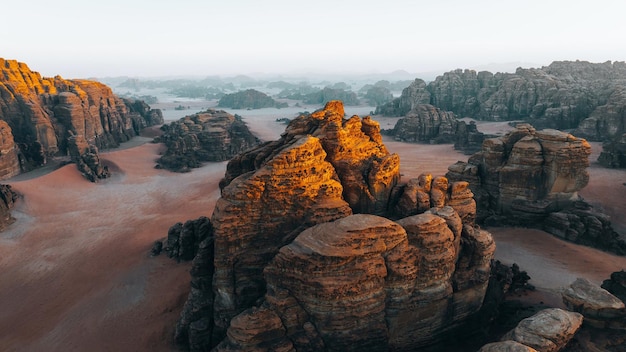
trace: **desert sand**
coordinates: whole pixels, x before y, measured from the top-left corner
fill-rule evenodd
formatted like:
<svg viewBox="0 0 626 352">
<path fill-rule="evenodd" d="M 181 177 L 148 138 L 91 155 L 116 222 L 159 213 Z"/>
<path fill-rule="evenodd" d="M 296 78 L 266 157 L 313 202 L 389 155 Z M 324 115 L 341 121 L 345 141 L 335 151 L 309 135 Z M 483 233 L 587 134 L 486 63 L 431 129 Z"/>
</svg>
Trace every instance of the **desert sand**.
<svg viewBox="0 0 626 352">
<path fill-rule="evenodd" d="M 172 341 L 173 329 L 189 289 L 189 263 L 177 263 L 162 255 L 150 259 L 148 254 L 153 242 L 166 236 L 168 228 L 175 223 L 205 215 L 210 216 L 219 193 L 218 183 L 225 170 L 226 163 L 210 163 L 185 175 L 154 169 L 154 162 L 163 146 L 147 143 L 143 140 L 135 141 L 130 148 L 102 153 L 101 157 L 113 172 L 113 177 L 94 185 L 79 175 L 73 164 L 45 174 L 8 181 L 23 197 L 13 212 L 18 221 L 0 235 L 0 345 L 4 351 L 175 351 Z M 515 262 L 532 277 L 531 283 L 548 292 L 557 292 L 578 277 L 585 277 L 598 284 L 612 272 L 626 268 L 626 259 L 561 241 L 542 231 L 525 229 L 489 228 L 497 240 L 497 258 L 507 263 Z M 427 171 L 439 176 L 445 174 L 448 165 L 468 157 L 453 150 L 452 145 L 415 145 L 386 140 L 388 149 L 401 155 L 403 181 Z M 626 194 L 626 171 L 601 169 L 592 163 L 590 183 L 581 195 L 615 215 L 616 223 L 625 227 L 624 210 Z M 244 116 L 252 131 L 265 140 L 277 138 L 285 127 L 269 115 L 248 118 Z M 384 119 L 380 124 L 386 129 L 393 122 Z M 594 153 L 600 146 L 594 143 Z"/>
</svg>

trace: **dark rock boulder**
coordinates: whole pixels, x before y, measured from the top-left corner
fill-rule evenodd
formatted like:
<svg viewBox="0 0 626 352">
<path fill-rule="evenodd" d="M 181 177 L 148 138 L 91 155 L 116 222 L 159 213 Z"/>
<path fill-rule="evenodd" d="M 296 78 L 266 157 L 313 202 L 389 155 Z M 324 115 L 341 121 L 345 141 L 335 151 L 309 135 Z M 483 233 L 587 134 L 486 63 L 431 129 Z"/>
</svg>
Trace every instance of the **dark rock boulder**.
<svg viewBox="0 0 626 352">
<path fill-rule="evenodd" d="M 154 141 L 164 143 L 167 149 L 163 156 L 157 160 L 157 167 L 179 172 L 186 172 L 193 168 L 200 167 L 202 162 L 212 161 L 212 162 L 228 160 L 234 156 L 259 144 L 259 140 L 250 132 L 244 122 L 238 116 L 234 116 L 222 110 L 209 109 L 207 111 L 184 117 L 177 121 L 161 127 L 163 134 Z"/>
<path fill-rule="evenodd" d="M 404 118 L 398 120 L 391 134 L 397 140 L 405 142 L 416 142 L 436 144 L 447 143 L 452 143 L 455 139 L 454 134 L 457 122 L 455 115 L 451 112 L 443 111 L 429 104 L 419 104 L 409 111 Z"/>
<path fill-rule="evenodd" d="M 98 180 L 108 178 L 110 174 L 108 167 L 102 164 L 100 160 L 97 147 L 92 144 L 88 144 L 84 137 L 81 135 L 71 135 L 68 139 L 68 151 L 72 160 L 76 165 L 79 171 L 85 177 L 92 182 L 97 182 Z"/>
<path fill-rule="evenodd" d="M 626 303 L 626 271 L 622 270 L 621 271 L 613 272 L 611 275 L 610 279 L 604 280 L 601 287 L 620 299 Z"/>
<path fill-rule="evenodd" d="M 164 250 L 169 257 L 181 261 L 188 261 L 193 259 L 197 253 L 201 242 L 213 235 L 213 229 L 209 218 L 205 217 L 201 217 L 194 220 L 189 220 L 184 223 L 177 223 L 169 228 Z"/>
<path fill-rule="evenodd" d="M 218 107 L 237 109 L 259 109 L 264 108 L 285 107 L 282 105 L 266 94 L 262 92 L 252 89 L 247 89 L 247 90 L 225 95 L 218 101 Z"/>
</svg>

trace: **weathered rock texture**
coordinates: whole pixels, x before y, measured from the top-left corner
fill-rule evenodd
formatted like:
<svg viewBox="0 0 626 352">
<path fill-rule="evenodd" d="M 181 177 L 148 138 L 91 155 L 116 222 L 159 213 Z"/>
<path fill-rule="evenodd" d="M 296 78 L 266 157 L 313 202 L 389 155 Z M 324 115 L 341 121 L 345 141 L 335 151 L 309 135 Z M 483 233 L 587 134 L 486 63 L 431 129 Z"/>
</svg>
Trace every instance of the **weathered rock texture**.
<svg viewBox="0 0 626 352">
<path fill-rule="evenodd" d="M 591 283 L 585 279 L 579 278 L 562 292 L 563 301 L 568 309 L 583 315 L 585 320 L 585 324 L 601 329 L 609 329 L 626 330 L 626 308 L 624 302 L 607 291 Z"/>
<path fill-rule="evenodd" d="M 261 321 L 272 310 L 282 324 L 280 334 L 271 332 L 279 329 L 270 327 L 266 332 L 254 331 L 257 337 L 256 346 L 275 342 L 278 335 L 282 346 L 289 346 L 288 350 L 361 351 L 413 350 L 436 341 L 445 332 L 451 330 L 481 307 L 489 276 L 489 264 L 496 246 L 489 234 L 472 228 L 471 233 L 463 233 L 464 238 L 475 246 L 471 256 L 463 256 L 467 261 L 456 261 L 460 251 L 455 246 L 455 236 L 462 236 L 450 229 L 445 219 L 431 213 L 424 213 L 395 222 L 373 215 L 359 214 L 315 226 L 304 231 L 290 245 L 284 246 L 265 269 L 268 290 L 261 311 L 246 311 L 233 320 Z M 234 335 L 232 323 L 227 338 L 216 350 L 238 350 L 249 345 L 250 339 Z M 466 276 L 462 285 L 455 284 L 455 277 Z"/>
<path fill-rule="evenodd" d="M 185 261 L 192 260 L 196 255 L 201 242 L 207 238 L 212 236 L 213 232 L 212 226 L 209 218 L 205 217 L 201 217 L 194 220 L 187 220 L 184 224 L 179 222 L 169 228 L 164 250 L 167 252 L 168 257 L 173 258 L 179 261 Z"/>
<path fill-rule="evenodd" d="M 571 129 L 578 128 L 577 135 L 594 140 L 604 140 L 624 134 L 626 97 L 626 62 L 608 62 L 596 64 L 582 61 L 562 61 L 540 68 L 523 69 L 519 67 L 515 73 L 491 73 L 486 71 L 478 72 L 471 70 L 456 70 L 445 73 L 427 85 L 421 80 L 417 80 L 402 92 L 402 96 L 391 102 L 377 108 L 376 113 L 392 116 L 403 116 L 418 104 L 431 104 L 445 111 L 450 111 L 461 117 L 469 117 L 480 120 L 496 121 L 505 120 L 526 120 L 541 128 Z"/>
<path fill-rule="evenodd" d="M 176 341 L 194 350 L 205 350 L 215 346 L 217 351 L 264 350 L 281 351 L 410 350 L 436 342 L 480 309 L 487 288 L 495 245 L 489 233 L 463 223 L 463 219 L 473 220 L 475 210 L 467 199 L 472 196 L 465 182 L 449 185 L 444 177 L 436 177 L 430 188 L 427 212 L 393 222 L 380 216 L 387 213 L 394 197 L 401 197 L 402 190 L 395 187 L 399 179 L 399 158 L 389 153 L 382 143 L 378 125 L 372 119 L 355 116 L 345 120 L 342 102 L 332 101 L 322 110 L 292 120 L 280 140 L 266 143 L 233 158 L 221 183 L 222 193 L 211 218 L 212 232 L 199 246 L 192 268 L 192 289 L 176 329 Z M 179 243 L 182 235 L 176 235 L 173 243 Z"/>
<path fill-rule="evenodd" d="M 43 78 L 39 73 L 31 71 L 26 64 L 0 58 L 0 120 L 5 121 L 10 130 L 4 124 L 0 124 L 1 145 L 3 152 L 0 158 L 0 168 L 5 176 L 0 177 L 5 178 L 20 172 L 27 171 L 46 163 L 48 158 L 55 155 L 68 153 L 68 140 L 71 135 L 80 136 L 89 144 L 99 149 L 115 147 L 139 133 L 142 128 L 164 122 L 160 110 L 151 110 L 144 102 L 121 99 L 114 95 L 110 88 L 98 82 L 85 80 L 66 80 L 58 76 L 51 78 Z M 9 131 L 17 147 L 19 165 L 15 163 L 13 154 L 4 152 L 12 150 L 8 136 Z"/>
<path fill-rule="evenodd" d="M 11 128 L 6 122 L 7 121 L 0 120 L 0 179 L 7 179 L 19 174 L 20 170 L 19 150 L 14 140 Z"/>
<path fill-rule="evenodd" d="M 418 79 L 405 89 L 400 97 L 376 108 L 376 114 L 391 116 L 403 116 L 419 104 L 430 104 L 444 111 L 450 111 L 460 117 L 469 117 L 480 120 L 496 121 L 505 120 L 526 120 L 538 128 L 575 129 L 574 134 L 589 140 L 606 142 L 606 153 L 598 160 L 604 165 L 610 167 L 626 167 L 624 159 L 625 148 L 622 136 L 626 133 L 626 62 L 591 63 L 582 61 L 561 61 L 539 68 L 519 69 L 514 73 L 493 73 L 485 71 L 457 70 L 445 73 L 426 85 L 424 81 Z"/>
<path fill-rule="evenodd" d="M 88 144 L 84 137 L 81 135 L 71 135 L 68 139 L 68 151 L 72 160 L 77 166 L 82 175 L 92 182 L 96 182 L 101 179 L 108 178 L 110 174 L 108 167 L 102 164 L 100 160 L 97 147 L 92 144 Z"/>
<path fill-rule="evenodd" d="M 590 147 L 586 140 L 555 130 L 536 131 L 533 127 L 527 124 L 519 124 L 515 130 L 508 133 L 504 136 L 485 140 L 480 151 L 469 158 L 468 162 L 459 162 L 450 166 L 446 176 L 453 181 L 467 181 L 476 198 L 477 204 L 477 215 L 479 222 L 506 224 L 531 227 L 539 227 L 562 238 L 578 243 L 598 247 L 620 254 L 626 253 L 626 245 L 613 229 L 607 216 L 597 212 L 579 197 L 577 192 L 587 184 Z"/>
<path fill-rule="evenodd" d="M 437 143 L 449 143 L 453 142 L 455 138 L 454 134 L 456 127 L 457 120 L 453 113 L 441 110 L 429 104 L 418 104 L 406 114 L 404 118 L 399 119 L 391 133 L 396 140 L 407 142 Z"/>
<path fill-rule="evenodd" d="M 458 120 L 455 126 L 454 134 L 454 148 L 461 151 L 467 155 L 471 155 L 481 150 L 483 141 L 488 138 L 494 138 L 497 136 L 491 135 L 486 135 L 478 130 L 475 122 L 471 120 L 468 124 L 464 121 Z"/>
<path fill-rule="evenodd" d="M 523 320 L 512 330 L 503 336 L 502 341 L 514 341 L 531 348 L 530 351 L 536 350 L 542 352 L 554 352 L 562 350 L 574 336 L 583 323 L 583 317 L 580 313 L 570 312 L 557 308 L 552 308 L 543 310 L 532 316 Z M 486 346 L 479 351 L 508 351 L 505 349 L 497 349 L 504 347 L 503 343 L 495 346 L 491 345 Z M 514 344 L 517 351 L 521 347 Z"/>
<path fill-rule="evenodd" d="M 211 161 L 224 161 L 261 143 L 248 129 L 244 122 L 238 117 L 221 110 L 210 110 L 191 115 L 161 127 L 164 133 L 155 139 L 155 142 L 161 142 L 165 144 L 167 149 L 164 155 L 157 160 L 158 167 L 180 172 L 185 172 L 200 166 L 202 162 Z"/>
<path fill-rule="evenodd" d="M 13 191 L 10 185 L 0 184 L 0 231 L 4 230 L 6 226 L 8 226 L 16 220 L 11 216 L 10 210 L 13 206 L 18 197 L 17 193 Z"/>
</svg>

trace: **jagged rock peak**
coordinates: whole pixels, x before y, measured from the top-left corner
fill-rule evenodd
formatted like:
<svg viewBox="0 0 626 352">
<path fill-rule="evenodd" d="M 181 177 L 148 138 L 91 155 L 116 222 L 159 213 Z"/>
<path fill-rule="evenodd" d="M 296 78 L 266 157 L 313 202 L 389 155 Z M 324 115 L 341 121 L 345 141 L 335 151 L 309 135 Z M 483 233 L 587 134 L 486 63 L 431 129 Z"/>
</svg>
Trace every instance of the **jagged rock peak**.
<svg viewBox="0 0 626 352">
<path fill-rule="evenodd" d="M 240 174 L 257 169 L 272 158 L 272 156 L 301 135 L 310 135 L 318 138 L 329 161 L 335 169 L 343 187 L 343 196 L 355 213 L 372 213 L 381 215 L 386 213 L 391 190 L 400 179 L 398 154 L 390 154 L 382 141 L 379 124 L 368 116 L 363 118 L 355 115 L 346 120 L 342 101 L 331 101 L 322 109 L 310 114 L 303 114 L 291 121 L 278 141 L 270 142 L 236 157 L 229 163 L 225 177 L 221 182 L 222 188 Z"/>
</svg>

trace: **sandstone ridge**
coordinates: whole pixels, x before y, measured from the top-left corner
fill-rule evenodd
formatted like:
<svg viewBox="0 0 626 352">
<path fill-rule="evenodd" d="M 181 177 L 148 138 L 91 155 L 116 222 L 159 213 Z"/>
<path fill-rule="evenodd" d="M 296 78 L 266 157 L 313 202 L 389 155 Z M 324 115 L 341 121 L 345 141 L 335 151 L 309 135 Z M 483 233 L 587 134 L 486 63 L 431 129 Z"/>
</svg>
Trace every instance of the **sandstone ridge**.
<svg viewBox="0 0 626 352">
<path fill-rule="evenodd" d="M 403 185 L 399 183 L 399 157 L 389 153 L 382 143 L 378 124 L 368 117 L 353 116 L 345 119 L 342 102 L 332 101 L 319 111 L 292 120 L 279 140 L 264 143 L 233 158 L 221 183 L 222 193 L 208 224 L 200 219 L 173 227 L 167 239 L 179 259 L 197 250 L 193 263 L 191 291 L 176 329 L 176 341 L 190 350 L 205 350 L 214 347 L 216 351 L 267 350 L 284 351 L 411 350 L 439 342 L 480 310 L 487 288 L 495 245 L 489 233 L 474 227 L 476 208 L 467 182 L 448 182 L 446 178 L 424 175 Z M 197 220 L 205 230 L 198 232 Z"/>
</svg>

